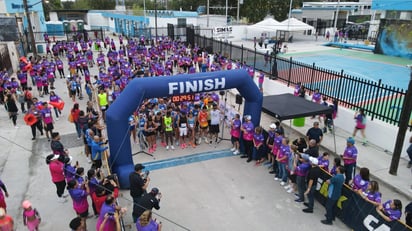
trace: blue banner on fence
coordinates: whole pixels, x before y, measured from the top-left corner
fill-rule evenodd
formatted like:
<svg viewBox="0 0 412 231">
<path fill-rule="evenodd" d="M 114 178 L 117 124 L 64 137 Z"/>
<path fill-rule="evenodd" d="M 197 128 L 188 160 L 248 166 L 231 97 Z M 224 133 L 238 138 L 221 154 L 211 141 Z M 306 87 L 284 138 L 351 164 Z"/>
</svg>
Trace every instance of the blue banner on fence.
<svg viewBox="0 0 412 231">
<path fill-rule="evenodd" d="M 335 211 L 336 217 L 342 220 L 342 222 L 355 231 L 370 231 L 375 230 L 384 231 L 411 231 L 412 229 L 402 222 L 398 220 L 389 222 L 385 221 L 376 211 L 376 207 L 372 204 L 365 200 L 347 186 L 345 185 L 342 190 L 342 194 L 339 200 Z M 326 171 L 322 171 L 318 181 L 315 198 L 323 205 L 325 205 L 327 197 L 328 184 L 324 183 L 331 177 Z"/>
</svg>

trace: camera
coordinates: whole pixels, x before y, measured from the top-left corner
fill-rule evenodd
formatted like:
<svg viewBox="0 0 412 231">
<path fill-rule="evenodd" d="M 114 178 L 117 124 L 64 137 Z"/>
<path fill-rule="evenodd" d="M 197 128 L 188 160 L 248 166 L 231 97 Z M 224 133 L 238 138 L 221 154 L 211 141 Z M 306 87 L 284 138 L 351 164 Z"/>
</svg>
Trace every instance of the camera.
<svg viewBox="0 0 412 231">
<path fill-rule="evenodd" d="M 114 214 L 115 213 L 111 212 L 106 213 L 109 215 L 107 216 L 114 216 Z"/>
<path fill-rule="evenodd" d="M 150 173 L 150 171 L 148 170 L 144 172 L 141 174 L 141 176 L 144 181 L 146 181 Z"/>
</svg>

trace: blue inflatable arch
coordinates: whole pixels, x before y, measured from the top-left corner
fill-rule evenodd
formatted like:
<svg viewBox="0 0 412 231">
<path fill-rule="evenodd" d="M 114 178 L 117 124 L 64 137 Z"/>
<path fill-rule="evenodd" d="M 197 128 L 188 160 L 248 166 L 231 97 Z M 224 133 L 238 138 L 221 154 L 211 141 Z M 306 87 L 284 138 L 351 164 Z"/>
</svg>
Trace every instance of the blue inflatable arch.
<svg viewBox="0 0 412 231">
<path fill-rule="evenodd" d="M 244 110 L 244 115 L 252 115 L 252 122 L 257 126 L 260 122 L 261 110 L 263 98 L 262 94 L 252 79 L 244 69 L 237 69 L 236 70 L 212 72 L 208 72 L 193 74 L 185 74 L 168 77 L 137 78 L 131 81 L 127 86 L 122 93 L 109 108 L 106 116 L 108 137 L 110 141 L 110 154 L 109 163 L 112 167 L 111 170 L 118 175 L 121 188 L 129 188 L 129 175 L 134 169 L 134 165 L 132 157 L 130 139 L 128 133 L 129 126 L 128 121 L 129 116 L 139 107 L 142 101 L 146 98 L 153 98 L 201 92 L 215 91 L 236 88 L 245 99 Z"/>
</svg>

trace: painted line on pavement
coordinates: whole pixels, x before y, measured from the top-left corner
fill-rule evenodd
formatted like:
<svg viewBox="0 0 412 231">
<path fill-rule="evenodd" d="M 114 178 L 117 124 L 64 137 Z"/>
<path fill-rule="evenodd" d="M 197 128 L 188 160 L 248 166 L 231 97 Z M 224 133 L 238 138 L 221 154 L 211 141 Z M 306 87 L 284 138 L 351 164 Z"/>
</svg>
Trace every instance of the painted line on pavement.
<svg viewBox="0 0 412 231">
<path fill-rule="evenodd" d="M 214 159 L 227 157 L 232 156 L 234 156 L 232 152 L 229 150 L 223 150 L 219 151 L 213 151 L 183 156 L 168 159 L 144 163 L 145 169 L 143 170 L 148 170 L 150 171 L 167 168 L 174 167 L 182 165 L 190 164 L 203 161 Z"/>
</svg>

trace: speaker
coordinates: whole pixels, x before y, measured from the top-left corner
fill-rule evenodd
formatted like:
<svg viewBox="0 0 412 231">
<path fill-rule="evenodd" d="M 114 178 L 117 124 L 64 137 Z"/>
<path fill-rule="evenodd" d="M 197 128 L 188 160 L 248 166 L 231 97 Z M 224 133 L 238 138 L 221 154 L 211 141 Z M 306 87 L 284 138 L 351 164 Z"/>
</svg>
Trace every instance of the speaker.
<svg viewBox="0 0 412 231">
<path fill-rule="evenodd" d="M 236 94 L 236 99 L 235 100 L 236 104 L 242 104 L 243 103 L 243 99 L 241 95 L 240 94 Z"/>
</svg>

